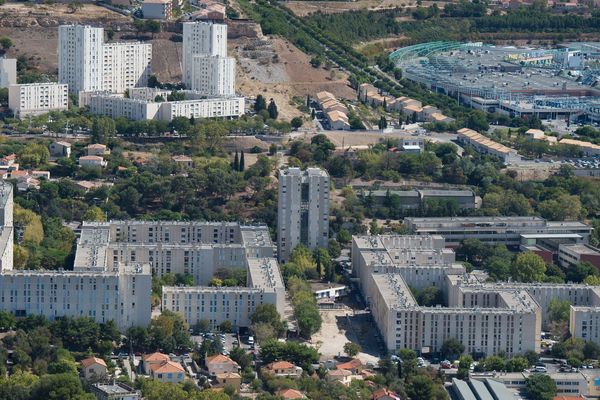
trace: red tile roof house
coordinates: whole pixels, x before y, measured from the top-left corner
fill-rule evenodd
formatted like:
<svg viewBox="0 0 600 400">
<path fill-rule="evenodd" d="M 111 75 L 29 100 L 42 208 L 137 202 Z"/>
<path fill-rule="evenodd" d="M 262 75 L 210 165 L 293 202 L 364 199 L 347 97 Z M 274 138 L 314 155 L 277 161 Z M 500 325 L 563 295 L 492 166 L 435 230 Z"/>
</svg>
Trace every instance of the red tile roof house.
<svg viewBox="0 0 600 400">
<path fill-rule="evenodd" d="M 82 372 L 85 379 L 98 378 L 102 378 L 108 375 L 108 371 L 107 366 L 104 360 L 96 357 L 90 357 L 80 361 L 82 368 Z"/>
<path fill-rule="evenodd" d="M 385 388 L 383 388 L 375 391 L 372 395 L 372 400 L 403 400 L 396 393 Z"/>
<path fill-rule="evenodd" d="M 287 361 L 275 361 L 265 366 L 264 371 L 279 377 L 292 377 L 297 378 L 301 377 L 303 371 L 301 367 L 297 367 L 297 366 Z"/>
<path fill-rule="evenodd" d="M 237 363 L 226 356 L 219 354 L 218 355 L 207 357 L 205 361 L 206 366 L 211 376 L 215 376 L 218 374 L 226 373 L 239 372 L 240 367 Z"/>
<path fill-rule="evenodd" d="M 144 355 L 142 360 L 143 362 L 143 372 L 147 375 L 151 375 L 151 369 L 152 365 L 159 365 L 167 361 L 171 361 L 168 355 L 159 352 L 155 352 L 150 354 Z"/>
<path fill-rule="evenodd" d="M 150 366 L 151 372 L 151 377 L 162 382 L 168 382 L 177 383 L 182 382 L 185 378 L 185 370 L 179 363 L 171 361 L 164 361 L 160 364 L 153 364 Z"/>
</svg>

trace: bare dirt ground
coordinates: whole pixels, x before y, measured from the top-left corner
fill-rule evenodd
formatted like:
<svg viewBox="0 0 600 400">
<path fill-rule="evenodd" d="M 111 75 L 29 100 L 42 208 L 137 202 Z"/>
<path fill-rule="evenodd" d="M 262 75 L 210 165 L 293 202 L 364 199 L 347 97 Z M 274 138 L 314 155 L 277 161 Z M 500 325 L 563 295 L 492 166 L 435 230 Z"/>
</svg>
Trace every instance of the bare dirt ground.
<svg viewBox="0 0 600 400">
<path fill-rule="evenodd" d="M 247 96 L 254 96 L 261 94 L 268 99 L 273 98 L 278 106 L 280 114 L 283 119 L 288 119 L 302 114 L 295 105 L 289 105 L 290 99 L 295 96 L 303 97 L 307 95 L 313 95 L 322 90 L 326 90 L 341 98 L 352 98 L 356 96 L 354 90 L 349 87 L 346 75 L 338 71 L 333 73 L 322 68 L 316 69 L 309 64 L 310 57 L 284 39 L 273 37 L 258 41 L 245 39 L 231 40 L 232 53 L 238 59 L 236 90 Z"/>
<path fill-rule="evenodd" d="M 325 14 L 362 10 L 378 10 L 391 9 L 401 7 L 408 7 L 406 8 L 416 7 L 417 3 L 416 0 L 368 0 L 346 1 L 303 1 L 289 1 L 285 3 L 287 7 L 291 9 L 297 16 L 306 16 L 316 12 L 327 13 Z M 442 9 L 447 2 L 423 1 L 422 6 L 428 6 L 435 3 Z"/>
<path fill-rule="evenodd" d="M 356 356 L 364 363 L 371 362 L 376 364 L 380 356 L 380 350 L 377 343 L 374 339 L 378 334 L 373 322 L 368 314 L 359 314 L 353 315 L 351 310 L 323 310 L 320 312 L 322 319 L 322 325 L 320 330 L 312 336 L 312 345 L 318 348 L 322 360 L 332 359 L 334 357 L 344 355 L 343 349 L 344 343 L 351 342 L 359 343 L 363 350 Z"/>
</svg>

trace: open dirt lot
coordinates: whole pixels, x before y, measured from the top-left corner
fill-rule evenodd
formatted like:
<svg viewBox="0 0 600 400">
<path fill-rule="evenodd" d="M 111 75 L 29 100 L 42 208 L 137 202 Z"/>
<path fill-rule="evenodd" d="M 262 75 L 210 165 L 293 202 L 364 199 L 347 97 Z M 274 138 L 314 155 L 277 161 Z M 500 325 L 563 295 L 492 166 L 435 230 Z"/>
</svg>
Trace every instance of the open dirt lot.
<svg viewBox="0 0 600 400">
<path fill-rule="evenodd" d="M 290 1 L 285 3 L 287 7 L 291 9 L 297 16 L 305 16 L 316 12 L 327 13 L 339 13 L 348 11 L 365 10 L 381 10 L 402 7 L 416 7 L 417 3 L 416 0 L 358 0 L 356 1 Z M 442 9 L 447 2 L 423 1 L 423 6 L 428 6 L 435 3 Z"/>
<path fill-rule="evenodd" d="M 363 350 L 357 357 L 364 363 L 371 362 L 376 364 L 380 356 L 380 350 L 377 343 L 374 339 L 378 334 L 375 325 L 368 314 L 359 314 L 353 315 L 352 311 L 340 310 L 321 311 L 322 325 L 320 331 L 313 335 L 311 342 L 318 348 L 321 355 L 322 360 L 332 359 L 334 357 L 344 355 L 343 349 L 344 343 L 351 342 L 359 343 Z"/>
<path fill-rule="evenodd" d="M 313 95 L 322 90 L 326 90 L 341 98 L 355 98 L 355 91 L 349 87 L 346 75 L 338 71 L 333 73 L 322 68 L 316 69 L 309 64 L 311 58 L 287 41 L 278 37 L 255 40 L 242 39 L 229 41 L 233 50 L 229 54 L 234 54 L 238 61 L 236 88 L 240 93 L 249 96 L 254 96 L 261 94 L 268 99 L 273 98 L 278 106 L 282 118 L 288 119 L 301 114 L 295 106 L 289 104 L 289 100 L 295 96 Z"/>
</svg>

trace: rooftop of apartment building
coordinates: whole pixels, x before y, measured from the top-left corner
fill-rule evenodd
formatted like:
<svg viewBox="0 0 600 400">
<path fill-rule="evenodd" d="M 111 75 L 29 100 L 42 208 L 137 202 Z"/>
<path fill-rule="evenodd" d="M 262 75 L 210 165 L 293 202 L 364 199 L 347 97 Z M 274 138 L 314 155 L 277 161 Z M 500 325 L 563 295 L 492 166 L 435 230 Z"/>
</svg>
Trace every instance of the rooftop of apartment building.
<svg viewBox="0 0 600 400">
<path fill-rule="evenodd" d="M 284 288 L 284 284 L 277 262 L 274 258 L 247 258 L 247 263 L 249 279 L 252 283 L 253 288 L 273 289 L 278 288 Z"/>
<path fill-rule="evenodd" d="M 570 252 L 575 253 L 581 255 L 600 255 L 600 250 L 591 246 L 583 244 L 563 244 L 565 245 L 560 245 L 560 248 Z"/>
</svg>

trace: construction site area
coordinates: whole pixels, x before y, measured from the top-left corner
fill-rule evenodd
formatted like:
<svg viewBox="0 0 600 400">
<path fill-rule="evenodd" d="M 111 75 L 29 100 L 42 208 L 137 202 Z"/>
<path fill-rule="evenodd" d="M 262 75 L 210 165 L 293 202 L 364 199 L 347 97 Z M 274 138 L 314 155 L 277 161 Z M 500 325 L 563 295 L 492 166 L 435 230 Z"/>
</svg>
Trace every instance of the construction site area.
<svg viewBox="0 0 600 400">
<path fill-rule="evenodd" d="M 600 122 L 600 90 L 596 87 L 600 76 L 600 43 L 569 43 L 550 49 L 525 48 L 492 46 L 480 43 L 432 42 L 402 48 L 391 53 L 390 58 L 403 72 L 403 77 L 427 86 L 437 92 L 446 94 L 468 106 L 490 112 L 497 112 L 515 117 L 526 117 L 535 116 L 541 119 L 568 119 L 574 122 Z"/>
</svg>

